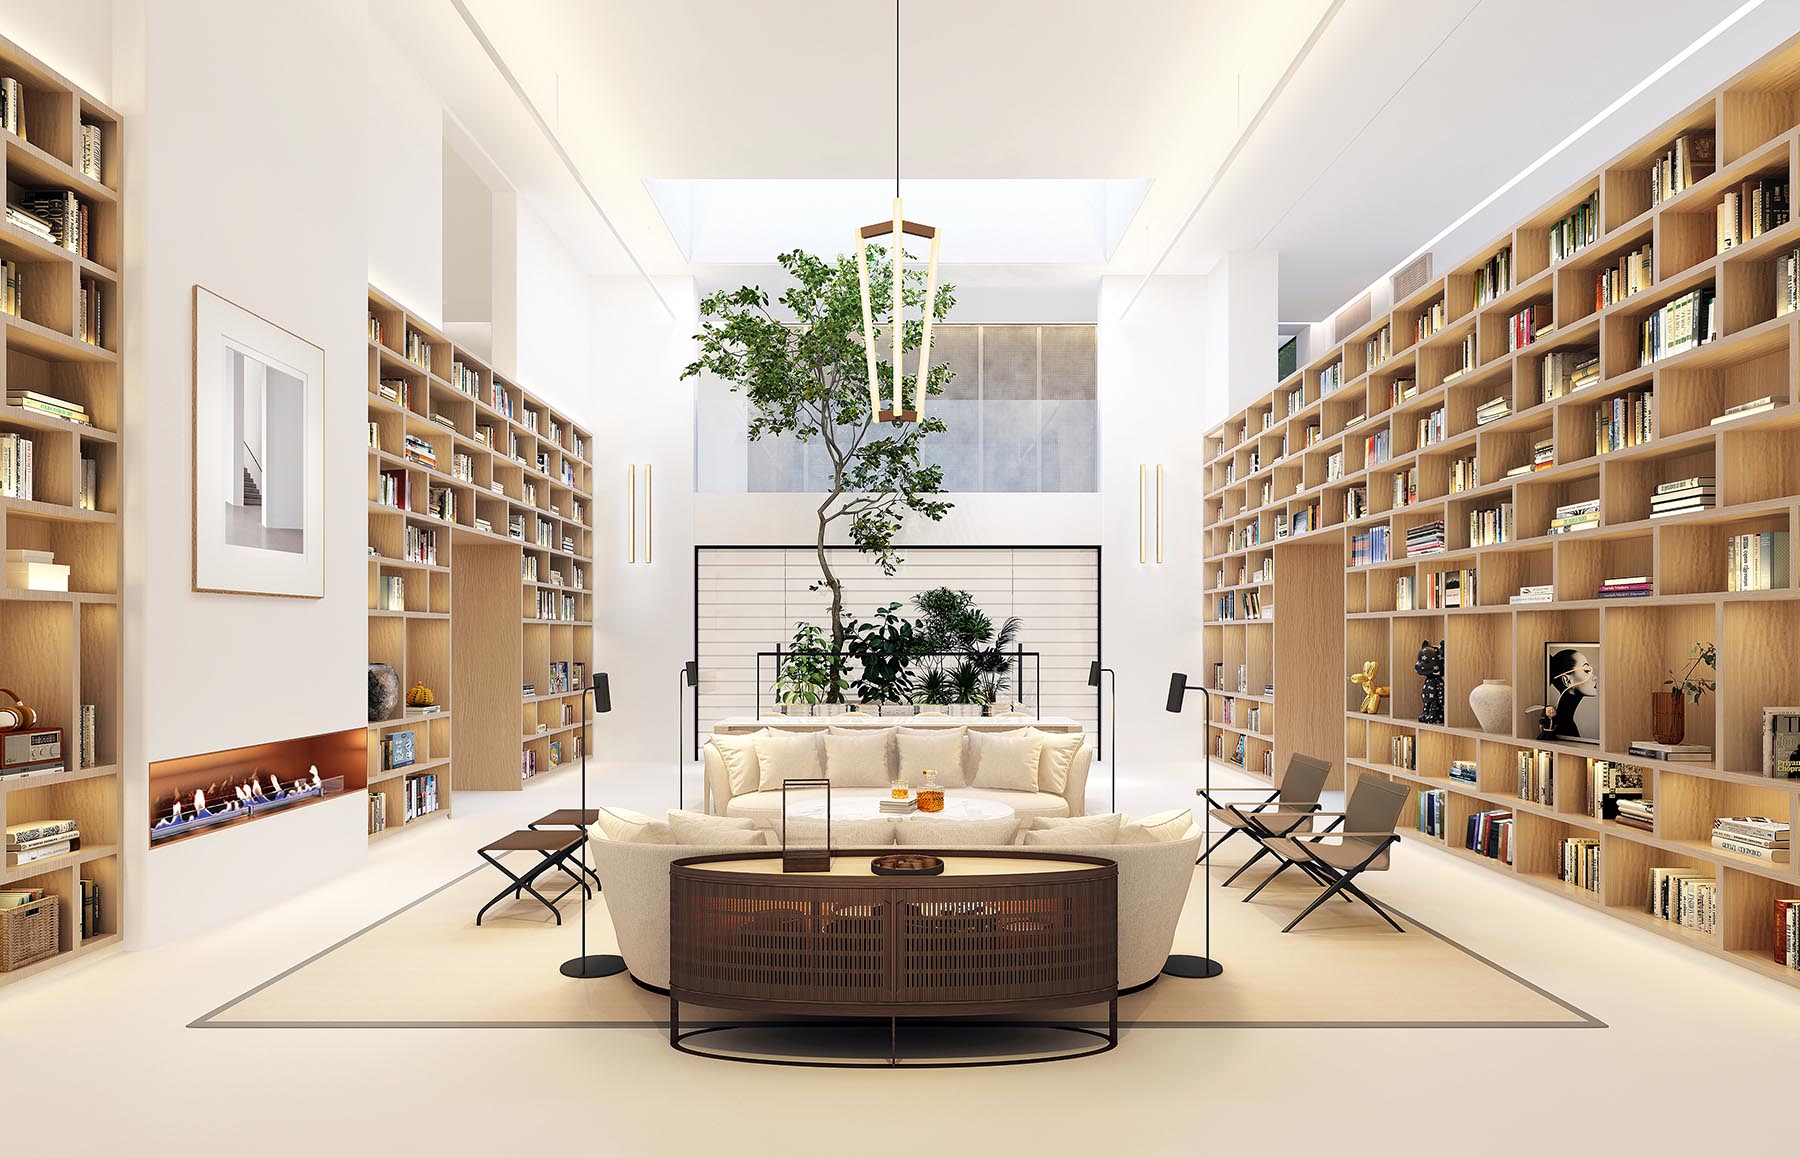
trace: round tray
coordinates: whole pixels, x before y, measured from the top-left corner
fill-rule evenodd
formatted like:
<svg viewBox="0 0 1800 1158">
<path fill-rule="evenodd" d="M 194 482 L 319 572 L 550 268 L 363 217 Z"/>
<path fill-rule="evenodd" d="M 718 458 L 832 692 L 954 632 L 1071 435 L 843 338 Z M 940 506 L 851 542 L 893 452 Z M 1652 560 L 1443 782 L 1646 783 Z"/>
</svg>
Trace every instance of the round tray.
<svg viewBox="0 0 1800 1158">
<path fill-rule="evenodd" d="M 939 857 L 913 854 L 897 854 L 872 858 L 871 871 L 877 875 L 941 875 L 944 871 L 944 862 Z"/>
</svg>

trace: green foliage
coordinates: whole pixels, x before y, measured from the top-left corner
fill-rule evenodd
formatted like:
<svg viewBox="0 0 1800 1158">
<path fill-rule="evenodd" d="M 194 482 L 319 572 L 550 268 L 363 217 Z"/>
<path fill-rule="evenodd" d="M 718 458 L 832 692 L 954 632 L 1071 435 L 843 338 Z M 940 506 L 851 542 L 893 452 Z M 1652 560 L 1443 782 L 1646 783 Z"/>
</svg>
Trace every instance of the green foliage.
<svg viewBox="0 0 1800 1158">
<path fill-rule="evenodd" d="M 699 356 L 684 370 L 683 379 L 710 372 L 750 402 L 749 438 L 790 435 L 805 443 L 820 442 L 832 466 L 830 489 L 817 509 L 816 549 L 824 586 L 830 590 L 831 668 L 835 680 L 842 672 L 846 640 L 841 583 L 829 564 L 825 542 L 832 523 L 846 522 L 850 541 L 892 575 L 901 561 L 894 540 L 910 514 L 937 522 L 952 508 L 942 497 L 942 469 L 922 460 L 924 441 L 947 428 L 929 408 L 924 422 L 883 424 L 872 408 L 862 330 L 862 299 L 855 257 L 840 255 L 831 261 L 796 249 L 777 259 L 793 283 L 774 300 L 758 286 L 709 294 L 700 302 Z M 924 272 L 912 268 L 903 272 L 903 301 L 915 316 L 922 312 L 926 291 Z M 892 267 L 882 246 L 867 247 L 871 285 L 891 285 Z M 926 396 L 940 395 L 955 373 L 946 362 L 931 365 L 926 376 Z M 915 352 L 923 339 L 923 317 L 914 316 L 901 322 L 903 351 Z M 944 321 L 955 302 L 954 286 L 939 286 L 933 308 L 934 324 Z M 891 321 L 891 295 L 872 294 L 873 323 L 880 330 Z M 893 367 L 877 362 L 879 397 L 892 398 Z"/>
<path fill-rule="evenodd" d="M 948 673 L 940 666 L 926 666 L 918 676 L 914 696 L 915 702 L 932 705 L 945 705 L 954 702 L 956 689 Z"/>
<path fill-rule="evenodd" d="M 1705 694 L 1716 693 L 1716 681 L 1696 674 L 1702 665 L 1716 674 L 1716 645 L 1710 642 L 1696 642 L 1690 649 L 1687 665 L 1678 671 L 1672 668 L 1663 682 L 1668 689 L 1691 699 L 1697 705 Z"/>
<path fill-rule="evenodd" d="M 953 702 L 959 704 L 979 704 L 991 702 L 984 697 L 982 674 L 972 661 L 964 658 L 946 672 L 952 686 Z"/>
<path fill-rule="evenodd" d="M 913 692 L 913 678 L 910 668 L 918 652 L 917 621 L 898 615 L 902 603 L 894 602 L 877 609 L 870 621 L 852 620 L 847 626 L 847 654 L 861 665 L 855 688 L 858 697 L 863 703 L 906 702 Z"/>
<path fill-rule="evenodd" d="M 924 651 L 963 652 L 987 640 L 993 632 L 991 620 L 975 605 L 973 597 L 967 592 L 939 586 L 914 596 L 913 604 L 921 612 L 921 633 Z"/>
<path fill-rule="evenodd" d="M 840 702 L 847 683 L 840 664 L 833 664 L 829 642 L 818 624 L 802 621 L 796 623 L 788 652 L 780 660 L 773 691 L 777 702 L 791 704 L 817 704 L 823 702 Z"/>
</svg>

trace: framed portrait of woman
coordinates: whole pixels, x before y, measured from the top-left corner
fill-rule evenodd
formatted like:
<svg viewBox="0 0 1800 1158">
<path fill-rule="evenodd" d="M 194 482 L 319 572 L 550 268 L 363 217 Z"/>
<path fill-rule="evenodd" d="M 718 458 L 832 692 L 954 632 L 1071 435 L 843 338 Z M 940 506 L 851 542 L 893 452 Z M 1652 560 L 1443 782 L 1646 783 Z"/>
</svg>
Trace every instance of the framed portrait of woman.
<svg viewBox="0 0 1800 1158">
<path fill-rule="evenodd" d="M 1544 645 L 1544 695 L 1539 740 L 1598 745 L 1602 718 L 1602 658 L 1599 643 L 1552 641 Z"/>
</svg>

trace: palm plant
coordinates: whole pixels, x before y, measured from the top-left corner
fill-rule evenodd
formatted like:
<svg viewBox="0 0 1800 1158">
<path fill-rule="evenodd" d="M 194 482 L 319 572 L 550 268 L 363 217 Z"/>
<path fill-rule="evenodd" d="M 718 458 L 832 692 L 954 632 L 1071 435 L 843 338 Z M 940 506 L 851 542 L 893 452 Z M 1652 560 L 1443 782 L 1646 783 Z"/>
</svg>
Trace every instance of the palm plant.
<svg viewBox="0 0 1800 1158">
<path fill-rule="evenodd" d="M 1017 642 L 1023 622 L 1016 616 L 1008 616 L 995 632 L 989 625 L 989 635 L 969 650 L 970 660 L 984 678 L 984 683 L 990 694 L 987 702 L 995 702 L 1012 687 L 1009 674 L 1014 659 L 1007 653 Z"/>
<path fill-rule="evenodd" d="M 956 688 L 950 676 L 941 665 L 924 667 L 918 678 L 915 693 L 918 702 L 933 705 L 944 705 L 954 702 Z"/>
</svg>

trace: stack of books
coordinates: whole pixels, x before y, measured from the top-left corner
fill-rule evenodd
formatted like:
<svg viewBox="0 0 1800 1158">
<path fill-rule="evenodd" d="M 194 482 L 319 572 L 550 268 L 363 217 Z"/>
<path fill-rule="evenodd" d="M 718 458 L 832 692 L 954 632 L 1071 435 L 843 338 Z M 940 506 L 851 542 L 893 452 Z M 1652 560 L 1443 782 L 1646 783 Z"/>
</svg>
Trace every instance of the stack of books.
<svg viewBox="0 0 1800 1158">
<path fill-rule="evenodd" d="M 1590 765 L 1589 792 L 1586 810 L 1587 815 L 1600 819 L 1614 819 L 1623 801 L 1643 799 L 1649 778 L 1648 770 L 1640 766 L 1605 760 L 1593 760 Z"/>
<path fill-rule="evenodd" d="M 1469 513 L 1469 546 L 1474 547 L 1492 545 L 1513 541 L 1517 537 L 1513 503 L 1503 503 L 1496 507 L 1471 509 Z"/>
<path fill-rule="evenodd" d="M 49 226 L 54 242 L 62 248 L 83 258 L 90 258 L 88 231 L 88 209 L 72 191 L 43 191 L 25 194 L 20 206 Z"/>
<path fill-rule="evenodd" d="M 1405 534 L 1405 548 L 1407 557 L 1421 556 L 1441 553 L 1446 550 L 1445 523 L 1441 520 L 1434 520 L 1409 529 Z"/>
<path fill-rule="evenodd" d="M 1789 531 L 1767 531 L 1733 536 L 1727 541 L 1727 584 L 1729 592 L 1783 589 L 1790 585 L 1788 559 Z"/>
<path fill-rule="evenodd" d="M 1654 418 L 1654 393 L 1650 389 L 1625 391 L 1594 407 L 1595 453 L 1601 455 L 1620 449 L 1649 442 L 1653 436 Z"/>
<path fill-rule="evenodd" d="M 1447 793 L 1443 790 L 1427 790 L 1418 793 L 1416 826 L 1421 833 L 1441 838 L 1445 836 L 1445 814 Z"/>
<path fill-rule="evenodd" d="M 1789 219 L 1788 182 L 1782 178 L 1767 177 L 1747 181 L 1737 188 L 1726 191 L 1717 208 L 1717 251 L 1721 253 L 1740 245 L 1786 223 Z"/>
<path fill-rule="evenodd" d="M 1390 762 L 1397 767 L 1409 770 L 1417 770 L 1417 742 L 1416 737 L 1409 735 L 1398 735 L 1390 739 Z"/>
<path fill-rule="evenodd" d="M 1710 425 L 1720 425 L 1737 419 L 1772 410 L 1776 407 L 1776 401 L 1772 395 L 1766 395 L 1758 398 L 1731 406 L 1722 413 L 1710 420 Z"/>
<path fill-rule="evenodd" d="M 1546 806 L 1553 805 L 1555 801 L 1554 774 L 1554 753 L 1540 749 L 1518 750 L 1515 756 L 1517 779 L 1516 794 L 1523 800 Z"/>
<path fill-rule="evenodd" d="M 5 208 L 5 220 L 7 224 L 43 241 L 50 243 L 56 242 L 54 232 L 49 222 L 31 209 L 24 205 L 8 202 Z"/>
<path fill-rule="evenodd" d="M 1772 958 L 1777 963 L 1791 969 L 1800 969 L 1800 910 L 1800 899 L 1784 898 L 1772 902 L 1773 924 Z"/>
<path fill-rule="evenodd" d="M 1599 875 L 1600 841 L 1593 837 L 1564 838 L 1561 843 L 1561 862 L 1558 875 L 1560 880 L 1592 892 L 1599 892 Z"/>
<path fill-rule="evenodd" d="M 1648 287 L 1653 282 L 1652 245 L 1647 240 L 1640 248 L 1622 256 L 1617 265 L 1595 273 L 1595 311 L 1601 310 Z"/>
<path fill-rule="evenodd" d="M 1479 855 L 1502 861 L 1507 864 L 1513 864 L 1513 845 L 1512 838 L 1514 821 L 1512 812 L 1507 810 L 1491 810 L 1469 814 L 1465 835 L 1465 847 Z"/>
<path fill-rule="evenodd" d="M 1640 366 L 1687 351 L 1718 338 L 1715 290 L 1710 285 L 1685 292 L 1648 315 L 1640 324 Z"/>
<path fill-rule="evenodd" d="M 1789 861 L 1790 826 L 1787 822 L 1765 817 L 1741 816 L 1715 818 L 1711 838 L 1712 846 L 1723 851 L 1775 863 L 1785 863 Z"/>
<path fill-rule="evenodd" d="M 34 442 L 28 436 L 16 433 L 0 433 L 0 497 L 30 500 L 34 498 Z"/>
<path fill-rule="evenodd" d="M 1599 353 L 1595 350 L 1559 351 L 1544 354 L 1542 363 L 1539 398 L 1540 402 L 1546 402 L 1580 390 L 1597 383 L 1600 377 Z"/>
<path fill-rule="evenodd" d="M 1505 477 L 1513 477 L 1549 469 L 1554 466 L 1555 444 L 1554 436 L 1534 441 L 1531 461 L 1512 468 L 1505 472 Z"/>
<path fill-rule="evenodd" d="M 7 587 L 24 590 L 51 591 L 68 591 L 69 565 L 55 563 L 53 551 L 30 550 L 19 548 L 7 548 L 5 554 L 5 579 Z"/>
<path fill-rule="evenodd" d="M 82 838 L 75 820 L 52 819 L 27 822 L 8 826 L 5 831 L 6 843 L 6 867 L 15 868 L 80 850 Z"/>
<path fill-rule="evenodd" d="M 1711 132 L 1696 132 L 1682 133 L 1668 150 L 1656 157 L 1649 170 L 1652 207 L 1675 196 L 1715 171 L 1715 140 Z"/>
<path fill-rule="evenodd" d="M 1689 478 L 1662 483 L 1654 489 L 1651 502 L 1651 518 L 1666 517 L 1709 509 L 1715 506 L 1717 499 L 1715 476 L 1695 476 Z"/>
<path fill-rule="evenodd" d="M 1595 528 L 1600 524 L 1599 499 L 1590 499 L 1559 505 L 1550 524 L 1550 535 L 1568 534 Z"/>
<path fill-rule="evenodd" d="M 1473 785 L 1478 783 L 1478 775 L 1476 762 L 1472 760 L 1459 760 L 1451 760 L 1448 769 L 1448 776 L 1451 780 L 1461 783 Z"/>
<path fill-rule="evenodd" d="M 1670 867 L 1652 867 L 1650 871 L 1650 896 L 1648 910 L 1654 916 L 1690 929 L 1709 934 L 1715 931 L 1717 911 L 1717 885 L 1714 872 L 1710 869 L 1701 870 Z"/>
<path fill-rule="evenodd" d="M 80 425 L 91 426 L 92 420 L 80 404 L 59 397 L 28 390 L 9 390 L 6 395 L 7 405 L 19 407 L 24 410 L 66 420 Z"/>
<path fill-rule="evenodd" d="M 409 433 L 404 436 L 403 455 L 408 459 L 429 467 L 435 467 L 437 463 L 435 449 L 429 442 L 418 436 Z"/>
<path fill-rule="evenodd" d="M 1554 588 L 1552 584 L 1523 585 L 1517 594 L 1509 597 L 1509 603 L 1514 605 L 1523 604 L 1546 603 L 1552 602 L 1554 598 Z"/>
<path fill-rule="evenodd" d="M 1526 307 L 1509 318 L 1508 351 L 1514 351 L 1525 347 L 1555 331 L 1550 303 L 1543 303 Z"/>
<path fill-rule="evenodd" d="M 1390 407 L 1396 407 L 1417 396 L 1418 389 L 1416 380 L 1408 378 L 1396 378 L 1390 382 Z"/>
<path fill-rule="evenodd" d="M 1634 740 L 1629 743 L 1627 754 L 1671 762 L 1696 763 L 1711 763 L 1714 752 L 1709 744 L 1665 744 L 1650 740 Z"/>
<path fill-rule="evenodd" d="M 879 812 L 883 815 L 906 815 L 918 812 L 916 798 L 910 795 L 903 799 L 884 798 L 879 801 Z"/>
<path fill-rule="evenodd" d="M 1383 525 L 1352 535 L 1352 550 L 1351 565 L 1356 568 L 1390 561 L 1391 545 L 1391 530 Z"/>
<path fill-rule="evenodd" d="M 1571 255 L 1597 239 L 1599 227 L 1598 189 L 1564 217 L 1550 226 L 1548 244 L 1548 260 L 1553 263 Z"/>
<path fill-rule="evenodd" d="M 1443 440 L 1447 433 L 1447 421 L 1446 408 L 1439 407 L 1417 421 L 1417 446 L 1424 447 L 1432 445 Z"/>
<path fill-rule="evenodd" d="M 1604 579 L 1596 591 L 1596 597 L 1602 599 L 1634 598 L 1653 595 L 1653 585 L 1649 576 L 1624 576 Z"/>
<path fill-rule="evenodd" d="M 1476 410 L 1476 425 L 1481 426 L 1510 416 L 1512 409 L 1510 397 L 1505 393 L 1478 406 Z"/>
<path fill-rule="evenodd" d="M 1651 833 L 1654 829 L 1655 806 L 1654 801 L 1641 798 L 1620 799 L 1617 804 L 1617 812 L 1613 818 L 1617 823 L 1643 831 Z"/>
</svg>

